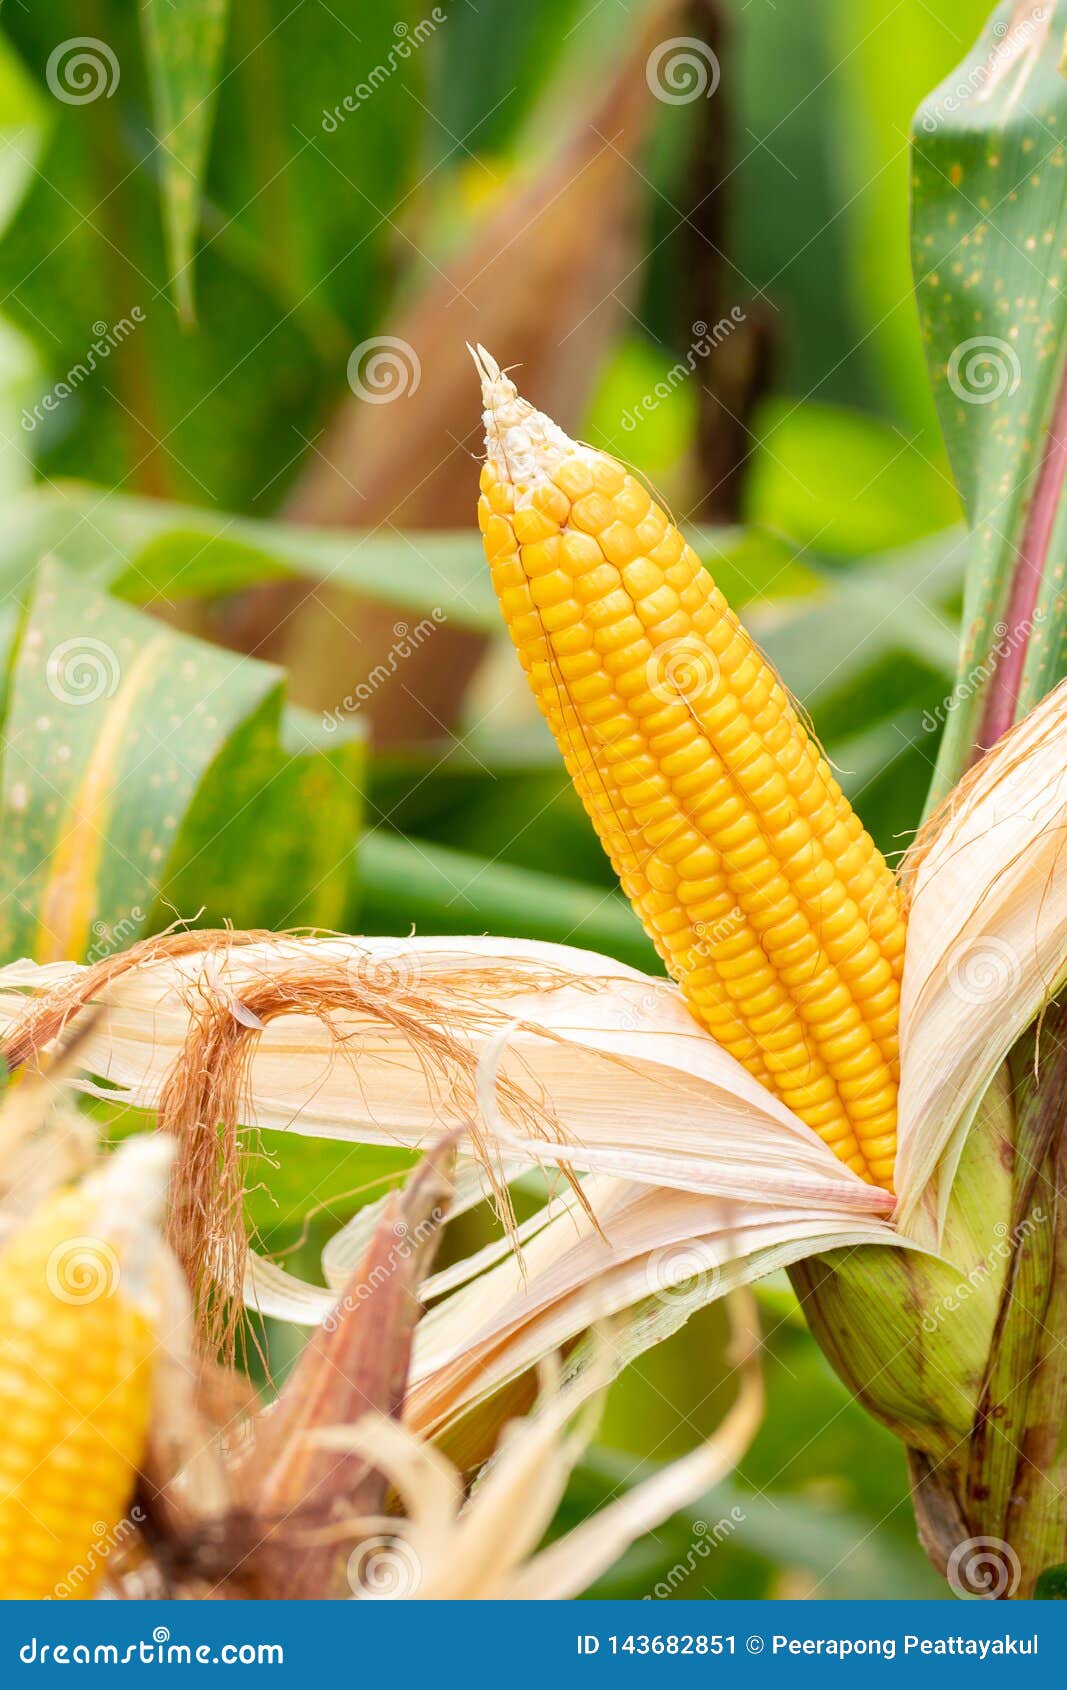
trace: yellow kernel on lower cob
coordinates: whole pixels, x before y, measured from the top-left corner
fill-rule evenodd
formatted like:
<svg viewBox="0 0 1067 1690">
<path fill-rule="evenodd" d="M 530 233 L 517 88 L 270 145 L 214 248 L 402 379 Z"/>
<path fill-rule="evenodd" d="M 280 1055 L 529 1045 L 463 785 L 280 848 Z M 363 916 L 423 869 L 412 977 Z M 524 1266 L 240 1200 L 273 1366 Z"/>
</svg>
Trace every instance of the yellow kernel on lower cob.
<svg viewBox="0 0 1067 1690">
<path fill-rule="evenodd" d="M 0 1531 L 0 1588 L 6 1598 L 90 1597 L 122 1531 L 147 1440 L 154 1333 L 136 1286 L 149 1264 L 145 1245 L 154 1245 L 158 1182 L 147 1192 L 142 1177 L 146 1161 L 153 1180 L 160 1161 L 153 1143 L 145 1157 L 131 1140 L 102 1174 L 48 1198 L 0 1250 Z"/>
<path fill-rule="evenodd" d="M 500 604 L 524 669 L 578 791 L 632 903 L 669 971 L 708 1031 L 864 1177 L 891 1188 L 895 1146 L 899 997 L 904 931 L 900 896 L 893 876 L 852 810 L 783 687 L 677 529 L 638 482 L 609 456 L 578 445 L 524 401 L 481 348 L 487 444 L 479 516 Z"/>
</svg>

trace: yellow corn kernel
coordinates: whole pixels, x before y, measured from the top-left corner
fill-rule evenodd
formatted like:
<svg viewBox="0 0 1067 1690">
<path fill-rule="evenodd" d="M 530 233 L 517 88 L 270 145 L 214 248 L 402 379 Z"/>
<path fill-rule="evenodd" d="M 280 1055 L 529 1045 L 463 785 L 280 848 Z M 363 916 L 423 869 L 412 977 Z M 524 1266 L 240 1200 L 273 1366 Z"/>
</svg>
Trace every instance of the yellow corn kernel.
<svg viewBox="0 0 1067 1690">
<path fill-rule="evenodd" d="M 163 1140 L 133 1140 L 112 1156 L 101 1172 L 48 1198 L 0 1250 L 0 1589 L 6 1598 L 90 1597 L 120 1536 L 147 1441 L 154 1334 L 144 1297 L 159 1241 L 156 1224 L 169 1148 Z"/>
<path fill-rule="evenodd" d="M 863 1176 L 891 1189 L 895 1151 L 899 994 L 904 938 L 901 900 L 893 875 L 859 822 L 782 686 L 681 534 L 635 479 L 607 455 L 578 445 L 526 402 L 480 347 L 487 445 L 478 513 L 504 614 L 527 676 L 587 811 L 640 918 L 694 1013 L 712 1035 Z"/>
</svg>

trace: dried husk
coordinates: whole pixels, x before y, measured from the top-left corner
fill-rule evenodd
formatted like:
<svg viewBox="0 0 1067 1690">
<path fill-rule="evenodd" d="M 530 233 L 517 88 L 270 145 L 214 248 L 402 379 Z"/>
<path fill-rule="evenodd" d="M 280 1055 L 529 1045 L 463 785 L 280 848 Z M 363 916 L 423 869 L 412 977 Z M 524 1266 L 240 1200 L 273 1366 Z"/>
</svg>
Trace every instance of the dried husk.
<svg viewBox="0 0 1067 1690">
<path fill-rule="evenodd" d="M 469 1122 L 467 1148 L 508 1225 L 504 1174 L 514 1165 L 560 1167 L 559 1192 L 524 1229 L 521 1262 L 505 1247 L 458 1274 L 419 1331 L 407 1411 L 413 1424 L 437 1430 L 479 1407 L 600 1319 L 619 1314 L 628 1326 L 616 1349 L 625 1358 L 677 1328 L 695 1305 L 671 1294 L 673 1283 L 698 1275 L 705 1300 L 797 1258 L 817 1242 L 895 1241 L 886 1219 L 892 1199 L 842 1166 L 818 1139 L 694 1026 L 676 988 L 599 957 L 561 947 L 485 939 L 388 941 L 202 933 L 163 936 L 131 950 L 109 974 L 72 967 L 34 1004 L 10 992 L 0 1003 L 12 1021 L 6 1049 L 24 1063 L 81 1016 L 87 1001 L 107 1002 L 106 1020 L 85 1042 L 86 1089 L 159 1113 L 161 1125 L 179 1136 L 183 1203 L 174 1240 L 200 1290 L 201 1315 L 216 1340 L 232 1330 L 231 1306 L 249 1265 L 238 1202 L 257 1126 L 423 1148 Z M 252 1263 L 251 1282 L 283 1313 L 287 1277 Z M 480 1077 L 491 1059 L 495 1110 L 479 1106 Z M 33 984 L 33 970 L 8 972 L 6 983 Z M 308 1293 L 296 1287 L 297 1318 L 304 1318 Z"/>
<path fill-rule="evenodd" d="M 350 1426 L 370 1414 L 397 1419 L 404 1410 L 413 1334 L 422 1313 L 419 1290 L 431 1263 L 450 1193 L 450 1148 L 446 1142 L 421 1163 L 402 1192 L 390 1195 L 364 1256 L 330 1315 L 309 1340 L 276 1403 L 258 1418 L 251 1448 L 233 1475 L 237 1501 L 261 1539 L 255 1553 L 257 1579 L 263 1595 L 305 1599 L 347 1595 L 343 1561 L 359 1536 L 359 1521 L 384 1513 L 388 1487 L 387 1475 L 355 1449 L 327 1449 L 319 1433 L 325 1428 Z"/>
</svg>

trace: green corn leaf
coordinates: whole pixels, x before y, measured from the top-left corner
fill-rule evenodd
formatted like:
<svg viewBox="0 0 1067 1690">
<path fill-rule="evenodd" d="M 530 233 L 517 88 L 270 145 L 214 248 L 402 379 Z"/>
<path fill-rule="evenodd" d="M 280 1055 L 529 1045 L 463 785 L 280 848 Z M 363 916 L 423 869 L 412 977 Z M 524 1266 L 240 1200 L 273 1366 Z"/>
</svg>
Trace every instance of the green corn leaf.
<svg viewBox="0 0 1067 1690">
<path fill-rule="evenodd" d="M 358 820 L 359 745 L 338 740 L 325 755 L 299 718 L 282 716 L 282 676 L 272 667 L 197 642 L 94 590 L 58 563 L 43 564 L 12 666 L 6 719 L 0 814 L 6 847 L 0 865 L 0 955 L 47 959 L 99 957 L 180 916 L 258 924 L 279 918 L 336 925 L 348 899 L 349 851 Z"/>
<path fill-rule="evenodd" d="M 302 710 L 282 709 L 281 686 L 276 683 L 260 708 L 240 725 L 221 751 L 187 812 L 150 925 L 159 928 L 172 918 L 175 909 L 187 917 L 199 911 L 202 925 L 286 929 L 296 926 L 341 927 L 351 898 L 355 862 L 354 844 L 361 813 L 364 746 L 353 730 L 344 738 L 325 738 L 319 722 Z"/>
<path fill-rule="evenodd" d="M 905 545 L 959 522 L 959 501 L 942 467 L 932 465 L 916 444 L 879 419 L 855 410 L 808 401 L 766 401 L 758 413 L 753 457 L 745 487 L 746 519 L 784 532 L 828 556 L 855 556 Z"/>
<path fill-rule="evenodd" d="M 42 147 L 48 119 L 47 106 L 7 41 L 0 39 L 0 170 L 0 231 L 4 227 L 29 184 Z"/>
<path fill-rule="evenodd" d="M 143 0 L 141 16 L 154 110 L 162 156 L 160 176 L 168 254 L 175 298 L 181 317 L 190 322 L 193 316 L 193 252 L 199 218 L 200 191 L 218 88 L 219 71 L 228 7 L 227 0 L 185 0 L 180 9 L 167 0 Z"/>
<path fill-rule="evenodd" d="M 422 933 L 493 934 L 545 940 L 600 951 L 648 972 L 660 973 L 656 958 L 627 902 L 619 894 L 550 874 L 512 866 L 422 840 L 409 839 L 380 830 L 364 835 L 359 848 L 359 931 L 393 933 L 414 923 Z"/>
<path fill-rule="evenodd" d="M 1067 1600 L 1067 1562 L 1045 1568 L 1036 1581 L 1033 1595 L 1035 1599 L 1052 1600 Z"/>
<path fill-rule="evenodd" d="M 839 578 L 810 605 L 798 604 L 760 636 L 760 641 L 796 695 L 813 714 L 850 689 L 888 657 L 898 662 L 905 655 L 944 680 L 951 676 L 958 648 L 953 603 L 959 589 L 965 559 L 959 530 L 950 530 L 944 535 L 877 557 Z M 849 724 L 850 732 L 858 725 L 854 715 Z"/>
<path fill-rule="evenodd" d="M 821 1599 L 854 1600 L 890 1595 L 896 1599 L 935 1598 L 943 1593 L 936 1574 L 925 1565 L 918 1550 L 898 1541 L 891 1531 L 874 1528 L 872 1515 L 855 1502 L 850 1506 L 836 1493 L 842 1482 L 835 1472 L 836 1483 L 795 1496 L 777 1488 L 765 1495 L 735 1481 L 725 1481 L 676 1516 L 649 1541 L 650 1555 L 644 1565 L 637 1561 L 636 1546 L 593 1588 L 592 1596 L 674 1595 L 684 1598 L 731 1595 L 731 1562 L 741 1551 L 767 1562 L 772 1569 L 783 1565 L 803 1571 L 816 1583 L 812 1594 Z M 591 1512 L 657 1471 L 657 1463 L 635 1461 L 614 1451 L 595 1448 L 580 1464 L 564 1508 Z M 795 1420 L 779 1406 L 781 1463 L 786 1472 L 795 1458 Z M 884 1449 L 887 1464 L 897 1457 L 887 1440 Z M 826 1411 L 829 1424 L 840 1410 L 834 1402 Z"/>
<path fill-rule="evenodd" d="M 842 175 L 847 194 L 837 213 L 838 233 L 845 246 L 845 291 L 857 312 L 859 352 L 876 370 L 878 400 L 889 403 L 913 445 L 918 431 L 925 451 L 936 450 L 936 420 L 911 301 L 908 267 L 908 155 L 902 143 L 914 107 L 943 78 L 988 17 L 991 0 L 953 0 L 941 7 L 918 0 L 886 5 L 886 0 L 826 0 L 816 9 L 825 20 L 829 74 L 824 92 L 830 106 L 826 125 L 848 141 L 835 149 L 835 165 Z M 827 359 L 811 381 L 821 390 L 826 379 Z M 809 29 L 813 21 L 806 7 L 801 15 Z"/>
<path fill-rule="evenodd" d="M 979 747 L 990 744 L 1065 674 L 1067 615 L 1061 564 L 1067 533 L 1063 488 L 1067 457 L 1061 445 L 1065 420 L 1064 355 L 1067 309 L 1067 84 L 1059 67 L 1067 21 L 1067 0 L 1050 0 L 1043 6 L 1000 4 L 976 47 L 918 111 L 913 130 L 913 256 L 920 316 L 944 434 L 971 532 L 958 703 L 947 724 L 931 800 L 942 797 Z"/>
<path fill-rule="evenodd" d="M 111 493 L 77 483 L 60 483 L 24 494 L 10 507 L 0 541 L 0 586 L 7 596 L 24 593 L 40 556 L 56 557 L 99 586 L 134 602 L 218 597 L 275 580 L 295 578 L 326 582 L 405 610 L 433 614 L 455 626 L 498 634 L 500 617 L 477 531 L 332 530 L 253 520 L 225 513 Z M 756 529 L 694 529 L 690 536 L 733 604 L 810 595 L 818 587 L 818 575 L 774 536 Z"/>
<path fill-rule="evenodd" d="M 107 493 L 99 489 L 68 483 L 22 496 L 12 507 L 0 545 L 0 582 L 8 594 L 26 590 L 38 558 L 49 555 L 115 595 L 143 604 L 162 597 L 173 602 L 193 597 L 213 598 L 275 580 L 298 578 L 330 582 L 408 610 L 437 611 L 460 626 L 496 630 L 499 618 L 477 532 L 421 532 L 324 530 L 244 519 L 224 513 Z"/>
<path fill-rule="evenodd" d="M 296 472 L 299 455 L 345 387 L 346 363 L 353 349 L 380 327 L 396 278 L 395 217 L 419 173 L 425 134 L 439 127 L 418 97 L 433 44 L 399 55 L 400 0 L 362 8 L 357 30 L 326 8 L 266 0 L 232 10 L 228 56 L 221 61 L 210 153 L 199 190 L 181 168 L 204 143 L 203 66 L 213 46 L 200 20 L 197 47 L 181 54 L 182 89 L 177 86 L 178 40 L 192 19 L 215 19 L 221 0 L 151 1 L 166 42 L 169 117 L 160 111 L 160 56 L 146 52 L 140 5 L 99 0 L 89 20 L 83 0 L 50 0 L 48 7 L 4 7 L 4 33 L 40 96 L 45 117 L 36 169 L 0 234 L 0 279 L 6 316 L 34 345 L 42 371 L 20 444 L 49 477 L 75 473 L 144 492 L 263 512 L 274 507 Z M 203 231 L 196 257 L 197 326 L 191 334 L 172 307 L 174 214 L 165 179 L 169 171 L 179 193 L 191 190 L 182 239 Z M 330 134 L 324 113 L 373 75 L 376 92 Z M 94 42 L 79 61 L 73 44 L 88 33 Z M 175 142 L 169 155 L 155 141 L 169 129 Z"/>
</svg>

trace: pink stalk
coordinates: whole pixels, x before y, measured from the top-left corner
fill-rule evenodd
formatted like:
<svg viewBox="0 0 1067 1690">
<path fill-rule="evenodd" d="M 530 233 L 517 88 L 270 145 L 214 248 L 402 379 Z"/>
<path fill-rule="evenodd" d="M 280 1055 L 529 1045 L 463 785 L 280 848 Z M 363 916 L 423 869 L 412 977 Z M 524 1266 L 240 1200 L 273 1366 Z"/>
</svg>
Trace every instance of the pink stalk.
<svg viewBox="0 0 1067 1690">
<path fill-rule="evenodd" d="M 1047 561 L 1056 514 L 1067 474 L 1067 370 L 1064 371 L 1020 545 L 1008 606 L 1002 656 L 998 659 L 988 692 L 973 761 L 994 745 L 1014 723 L 1037 602 Z"/>
</svg>

